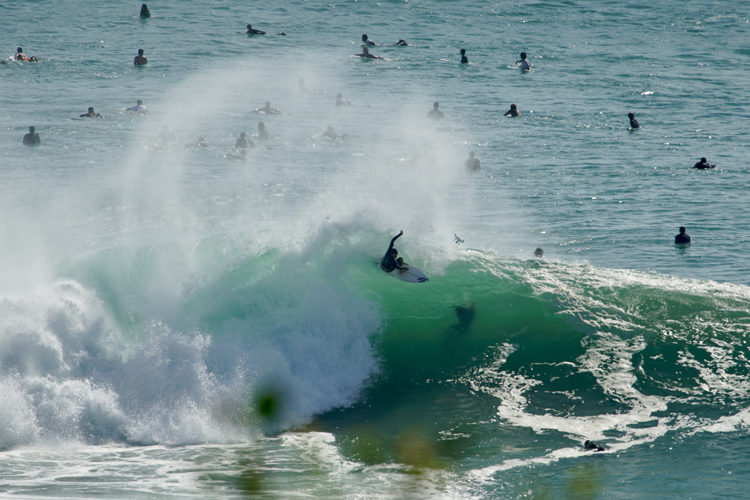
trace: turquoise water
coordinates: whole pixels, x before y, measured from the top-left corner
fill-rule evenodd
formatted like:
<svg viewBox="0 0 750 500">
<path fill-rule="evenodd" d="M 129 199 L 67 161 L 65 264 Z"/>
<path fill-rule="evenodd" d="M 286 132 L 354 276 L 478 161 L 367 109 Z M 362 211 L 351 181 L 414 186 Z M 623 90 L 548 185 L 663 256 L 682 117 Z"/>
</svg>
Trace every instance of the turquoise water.
<svg viewBox="0 0 750 500">
<path fill-rule="evenodd" d="M 33 1 L 0 5 L 4 22 L 0 146 L 0 394 L 0 496 L 153 497 L 488 498 L 705 498 L 743 496 L 748 487 L 750 260 L 743 257 L 750 235 L 746 212 L 750 6 L 740 2 L 485 2 L 435 1 L 249 3 L 169 1 L 151 4 L 151 19 L 138 19 L 139 4 Z M 405 284 L 379 272 L 376 262 L 399 229 L 398 251 L 432 278 L 424 285 Z M 383 60 L 359 60 L 361 33 L 381 44 L 370 49 Z M 256 143 L 243 158 L 233 146 L 243 130 Z M 34 148 L 20 145 L 29 126 L 35 126 L 42 143 Z M 694 239 L 688 248 L 671 243 L 681 224 Z M 533 71 L 522 73 L 514 64 L 522 50 L 528 52 Z M 18 45 L 38 63 L 19 63 L 9 59 Z M 436 100 L 447 117 L 436 123 L 425 117 Z M 690 168 L 702 155 L 719 167 L 704 172 Z M 463 168 L 470 150 L 482 161 L 477 173 Z M 139 47 L 150 60 L 144 68 L 131 64 Z M 604 445 L 604 453 L 583 450 L 585 439 Z M 627 112 L 634 112 L 642 128 L 628 131 Z M 248 22 L 269 35 L 247 37 Z M 259 120 L 269 129 L 268 141 L 256 135 Z M 78 118 L 90 105 L 104 117 Z M 148 114 L 127 112 L 141 98 Z M 257 113 L 267 100 L 280 114 Z M 466 48 L 470 64 L 459 65 L 459 48 Z M 503 117 L 512 102 L 523 116 Z M 535 247 L 544 247 L 545 259 L 532 259 Z M 352 106 L 334 105 L 339 92 Z M 342 136 L 324 137 L 329 124 Z"/>
</svg>

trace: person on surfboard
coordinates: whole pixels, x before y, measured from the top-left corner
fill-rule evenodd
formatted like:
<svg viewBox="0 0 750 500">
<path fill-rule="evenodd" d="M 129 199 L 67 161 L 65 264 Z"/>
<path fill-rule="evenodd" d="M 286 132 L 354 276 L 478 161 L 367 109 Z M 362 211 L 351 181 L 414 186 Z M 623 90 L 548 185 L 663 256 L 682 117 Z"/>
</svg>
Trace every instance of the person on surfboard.
<svg viewBox="0 0 750 500">
<path fill-rule="evenodd" d="M 393 246 L 396 239 L 403 235 L 403 229 L 394 237 L 393 237 L 387 250 L 380 263 L 381 269 L 389 273 L 397 269 L 401 272 L 406 271 L 410 268 L 404 264 L 403 259 L 398 257 L 398 251 Z"/>
</svg>

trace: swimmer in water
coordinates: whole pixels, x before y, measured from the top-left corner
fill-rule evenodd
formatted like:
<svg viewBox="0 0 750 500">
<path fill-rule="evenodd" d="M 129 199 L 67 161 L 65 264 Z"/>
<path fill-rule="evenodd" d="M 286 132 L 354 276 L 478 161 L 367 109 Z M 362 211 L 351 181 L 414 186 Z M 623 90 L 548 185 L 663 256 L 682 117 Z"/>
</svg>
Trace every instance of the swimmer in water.
<svg viewBox="0 0 750 500">
<path fill-rule="evenodd" d="M 351 102 L 347 100 L 344 100 L 341 93 L 338 93 L 336 97 L 336 106 L 351 106 Z"/>
<path fill-rule="evenodd" d="M 461 64 L 468 64 L 468 59 L 466 55 L 466 50 L 467 49 L 464 48 L 460 49 L 461 60 L 460 61 Z"/>
<path fill-rule="evenodd" d="M 443 112 L 439 110 L 439 102 L 435 101 L 433 105 L 433 109 L 429 111 L 428 116 L 428 118 L 435 120 L 439 120 L 445 117 Z"/>
<path fill-rule="evenodd" d="M 693 168 L 698 169 L 709 169 L 717 167 L 715 166 L 717 165 L 712 165 L 708 163 L 707 159 L 704 157 L 702 157 L 699 162 L 696 163 L 693 167 Z"/>
<path fill-rule="evenodd" d="M 95 111 L 93 107 L 89 107 L 86 113 L 79 115 L 79 117 L 83 117 L 100 118 L 102 117 L 102 115 Z"/>
<path fill-rule="evenodd" d="M 278 114 L 280 113 L 278 109 L 271 107 L 270 102 L 271 101 L 266 101 L 265 105 L 261 108 L 258 108 L 254 111 L 257 113 L 274 114 Z"/>
<path fill-rule="evenodd" d="M 516 65 L 520 64 L 520 69 L 523 71 L 530 71 L 531 67 L 527 59 L 527 55 L 526 52 L 521 52 L 520 55 L 520 59 L 516 61 Z"/>
<path fill-rule="evenodd" d="M 141 114 L 145 114 L 149 112 L 148 111 L 147 108 L 143 105 L 143 101 L 141 99 L 137 99 L 137 101 L 136 105 L 131 107 L 127 108 L 127 111 Z"/>
<path fill-rule="evenodd" d="M 40 138 L 39 134 L 35 132 L 35 128 L 31 125 L 29 128 L 29 133 L 25 134 L 22 140 L 22 144 L 27 145 L 36 145 L 40 144 Z"/>
<path fill-rule="evenodd" d="M 370 53 L 368 47 L 366 47 L 366 46 L 362 48 L 363 52 L 359 54 L 354 55 L 364 59 L 383 59 Z"/>
<path fill-rule="evenodd" d="M 635 130 L 639 128 L 639 124 L 634 115 L 631 111 L 627 116 L 628 116 L 630 124 L 630 128 L 631 130 Z"/>
<path fill-rule="evenodd" d="M 406 271 L 410 268 L 403 263 L 403 258 L 398 258 L 398 251 L 393 246 L 396 239 L 403 235 L 403 229 L 400 233 L 393 237 L 387 250 L 381 261 L 380 266 L 382 270 L 389 273 L 396 269 L 402 272 Z"/>
<path fill-rule="evenodd" d="M 24 54 L 23 51 L 22 47 L 17 47 L 17 50 L 15 56 L 14 54 L 14 59 L 18 61 L 33 62 L 37 62 L 37 58 L 34 56 L 29 57 Z"/>
<path fill-rule="evenodd" d="M 401 39 L 397 40 L 399 41 L 393 46 L 407 46 L 409 45 L 405 40 Z"/>
<path fill-rule="evenodd" d="M 542 258 L 544 254 L 544 252 L 542 248 L 538 247 L 535 250 L 533 255 L 538 258 Z"/>
<path fill-rule="evenodd" d="M 147 58 L 144 55 L 144 50 L 142 49 L 138 49 L 138 53 L 136 57 L 135 55 L 134 61 L 134 65 L 140 66 L 141 65 L 146 65 L 148 61 L 147 62 Z"/>
<path fill-rule="evenodd" d="M 503 115 L 505 116 L 518 117 L 522 115 L 518 109 L 516 104 L 511 104 L 509 110 Z"/>
<path fill-rule="evenodd" d="M 249 147 L 254 147 L 254 143 L 251 140 L 247 139 L 247 136 L 245 132 L 242 132 L 236 142 L 234 148 L 236 149 L 243 150 Z"/>
<path fill-rule="evenodd" d="M 258 123 L 258 138 L 261 140 L 267 140 L 269 139 L 269 135 L 266 129 L 264 122 L 263 123 L 262 121 Z"/>
<path fill-rule="evenodd" d="M 150 12 L 147 6 L 145 3 L 141 5 L 140 14 L 140 18 L 143 19 L 150 18 L 151 16 Z"/>
<path fill-rule="evenodd" d="M 363 46 L 369 47 L 373 47 L 377 45 L 375 42 L 369 39 L 367 34 L 362 34 L 361 38 Z"/>
<path fill-rule="evenodd" d="M 259 30 L 252 28 L 251 24 L 247 24 L 246 29 L 247 27 L 247 34 L 250 35 L 265 35 L 266 33 L 265 31 Z"/>
<path fill-rule="evenodd" d="M 681 226 L 679 229 L 679 234 L 676 235 L 674 239 L 674 243 L 678 245 L 683 245 L 690 244 L 691 240 L 690 236 L 686 232 L 686 228 Z"/>
<path fill-rule="evenodd" d="M 469 170 L 475 171 L 480 169 L 480 160 L 475 157 L 475 152 L 470 150 L 469 154 L 469 158 L 465 161 L 465 167 Z"/>
<path fill-rule="evenodd" d="M 333 126 L 329 125 L 323 135 L 328 138 L 331 139 L 343 139 L 347 137 L 347 134 L 339 134 Z"/>
<path fill-rule="evenodd" d="M 584 444 L 584 449 L 587 450 L 594 451 L 598 452 L 605 451 L 604 447 L 592 441 L 588 440 L 586 440 Z"/>
</svg>

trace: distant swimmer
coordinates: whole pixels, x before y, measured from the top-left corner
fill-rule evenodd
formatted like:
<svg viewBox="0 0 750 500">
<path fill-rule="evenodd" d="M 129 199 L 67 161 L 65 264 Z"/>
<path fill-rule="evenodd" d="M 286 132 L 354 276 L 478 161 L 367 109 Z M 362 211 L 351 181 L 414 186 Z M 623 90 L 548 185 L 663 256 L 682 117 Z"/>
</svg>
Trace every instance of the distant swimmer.
<svg viewBox="0 0 750 500">
<path fill-rule="evenodd" d="M 516 104 L 511 104 L 509 110 L 503 115 L 505 116 L 518 117 L 522 115 L 518 109 Z"/>
<path fill-rule="evenodd" d="M 277 109 L 271 106 L 270 101 L 266 101 L 265 105 L 262 108 L 258 108 L 254 111 L 257 113 L 274 114 L 278 114 L 281 112 Z"/>
<path fill-rule="evenodd" d="M 351 106 L 351 102 L 347 100 L 344 100 L 342 94 L 338 93 L 336 97 L 336 106 Z"/>
<path fill-rule="evenodd" d="M 598 452 L 605 451 L 604 447 L 592 441 L 588 440 L 586 440 L 584 444 L 584 448 L 585 450 L 594 451 Z"/>
<path fill-rule="evenodd" d="M 150 12 L 147 6 L 145 3 L 141 5 L 140 14 L 140 18 L 143 19 L 150 18 L 151 16 Z"/>
<path fill-rule="evenodd" d="M 142 49 L 138 49 L 138 53 L 136 57 L 135 55 L 134 61 L 134 65 L 146 65 L 148 61 L 147 62 L 147 58 L 144 55 L 144 50 Z"/>
<path fill-rule="evenodd" d="M 542 258 L 544 254 L 544 252 L 542 248 L 538 247 L 535 250 L 533 255 L 538 258 Z"/>
<path fill-rule="evenodd" d="M 148 111 L 147 108 L 143 105 L 143 101 L 141 99 L 137 99 L 137 101 L 136 105 L 131 107 L 127 108 L 127 111 L 141 114 L 145 114 L 149 112 Z"/>
<path fill-rule="evenodd" d="M 35 128 L 32 126 L 29 127 L 29 133 L 25 134 L 22 140 L 22 144 L 27 145 L 37 145 L 41 143 L 39 134 L 35 132 Z"/>
<path fill-rule="evenodd" d="M 247 24 L 246 29 L 247 27 L 247 34 L 250 35 L 265 35 L 266 33 L 265 31 L 254 29 L 251 24 Z"/>
<path fill-rule="evenodd" d="M 469 170 L 475 171 L 480 169 L 480 160 L 475 157 L 475 152 L 470 150 L 469 157 L 465 162 L 465 167 Z"/>
<path fill-rule="evenodd" d="M 398 42 L 395 43 L 394 46 L 407 46 L 409 45 L 405 40 L 401 39 L 399 39 Z"/>
<path fill-rule="evenodd" d="M 520 55 L 520 59 L 516 61 L 516 65 L 520 65 L 520 69 L 523 71 L 530 71 L 531 67 L 527 59 L 527 55 L 526 52 L 521 52 Z"/>
<path fill-rule="evenodd" d="M 461 57 L 460 62 L 462 64 L 468 64 L 468 59 L 466 55 L 466 50 L 467 49 L 463 48 L 461 50 L 460 48 L 460 53 Z"/>
<path fill-rule="evenodd" d="M 365 59 L 382 59 L 381 57 L 377 56 L 374 55 L 370 53 L 368 47 L 367 48 L 366 46 L 362 48 L 363 52 L 359 54 L 355 54 L 355 56 Z"/>
<path fill-rule="evenodd" d="M 674 239 L 675 244 L 681 245 L 690 244 L 691 240 L 690 236 L 686 233 L 686 228 L 681 226 L 679 229 L 679 234 L 676 235 Z"/>
<path fill-rule="evenodd" d="M 367 47 L 373 47 L 377 45 L 375 42 L 369 39 L 367 34 L 362 34 L 361 38 L 362 42 L 363 45 Z"/>
<path fill-rule="evenodd" d="M 699 162 L 696 163 L 693 167 L 693 168 L 698 169 L 709 169 L 717 167 L 715 166 L 717 165 L 712 165 L 708 163 L 707 159 L 704 157 L 702 157 Z"/>
<path fill-rule="evenodd" d="M 396 269 L 397 269 L 401 272 L 406 271 L 410 268 L 403 263 L 403 259 L 398 257 L 398 251 L 393 247 L 396 240 L 397 239 L 404 234 L 402 229 L 399 234 L 393 237 L 387 250 L 381 261 L 380 266 L 384 271 L 389 273 Z"/>
<path fill-rule="evenodd" d="M 78 116 L 80 117 L 102 118 L 102 115 L 95 111 L 93 107 L 89 107 L 87 111 L 87 113 L 81 114 Z"/>
<path fill-rule="evenodd" d="M 627 116 L 628 116 L 630 124 L 630 128 L 631 130 L 635 130 L 639 128 L 639 124 L 634 115 L 631 111 Z"/>
<path fill-rule="evenodd" d="M 18 61 L 33 62 L 37 62 L 37 58 L 34 56 L 26 56 L 23 52 L 23 51 L 22 47 L 17 47 L 17 50 L 14 56 L 14 59 Z"/>
<path fill-rule="evenodd" d="M 234 148 L 237 149 L 243 150 L 249 147 L 254 147 L 254 143 L 248 139 L 245 132 L 241 132 L 241 133 L 235 144 Z"/>
<path fill-rule="evenodd" d="M 428 112 L 428 118 L 435 120 L 439 120 L 443 118 L 444 118 L 444 114 L 439 108 L 439 102 L 435 101 L 433 105 L 433 109 Z"/>
<path fill-rule="evenodd" d="M 329 125 L 323 135 L 328 138 L 331 139 L 343 139 L 347 137 L 347 134 L 339 134 L 333 126 Z"/>
<path fill-rule="evenodd" d="M 261 140 L 267 140 L 269 139 L 269 135 L 266 129 L 264 122 L 263 123 L 262 121 L 258 123 L 258 138 Z"/>
</svg>

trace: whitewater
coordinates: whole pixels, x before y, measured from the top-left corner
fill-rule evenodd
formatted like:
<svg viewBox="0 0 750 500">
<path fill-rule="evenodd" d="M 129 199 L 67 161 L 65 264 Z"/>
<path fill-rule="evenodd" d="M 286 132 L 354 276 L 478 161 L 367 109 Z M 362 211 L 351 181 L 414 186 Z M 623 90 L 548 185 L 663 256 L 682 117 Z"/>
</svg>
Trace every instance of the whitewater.
<svg viewBox="0 0 750 500">
<path fill-rule="evenodd" d="M 0 68 L 0 386 L 0 497 L 227 498 L 706 498 L 743 496 L 748 487 L 750 275 L 747 179 L 750 62 L 748 5 L 734 2 L 490 2 L 425 0 L 333 3 L 294 1 L 271 5 L 164 1 L 150 6 L 152 18 L 138 19 L 139 4 L 38 1 L 0 5 L 6 27 L 0 50 L 8 54 Z M 390 239 L 402 229 L 398 253 L 431 277 L 426 284 L 403 283 L 377 267 Z M 379 44 L 369 50 L 383 59 L 360 60 L 362 32 Z M 674 246 L 678 226 L 686 226 L 693 244 Z M 41 145 L 20 144 L 31 125 L 40 133 Z M 19 45 L 39 62 L 17 62 L 10 57 Z M 718 167 L 706 172 L 690 168 L 703 155 Z M 533 69 L 523 73 L 514 62 L 526 51 Z M 476 172 L 464 167 L 471 150 L 482 163 Z M 446 118 L 435 121 L 426 116 L 437 101 Z M 150 61 L 141 68 L 131 64 L 140 47 Z M 242 132 L 255 144 L 243 151 L 234 145 Z M 634 112 L 642 128 L 628 131 L 627 112 Z M 522 111 L 519 118 L 503 117 L 512 102 Z M 148 113 L 127 111 L 141 98 Z M 91 105 L 103 118 L 80 118 Z M 246 23 L 268 34 L 247 36 Z M 466 48 L 469 64 L 460 64 L 459 49 Z M 588 439 L 605 451 L 585 450 Z M 261 110 L 267 101 L 278 113 Z"/>
</svg>

